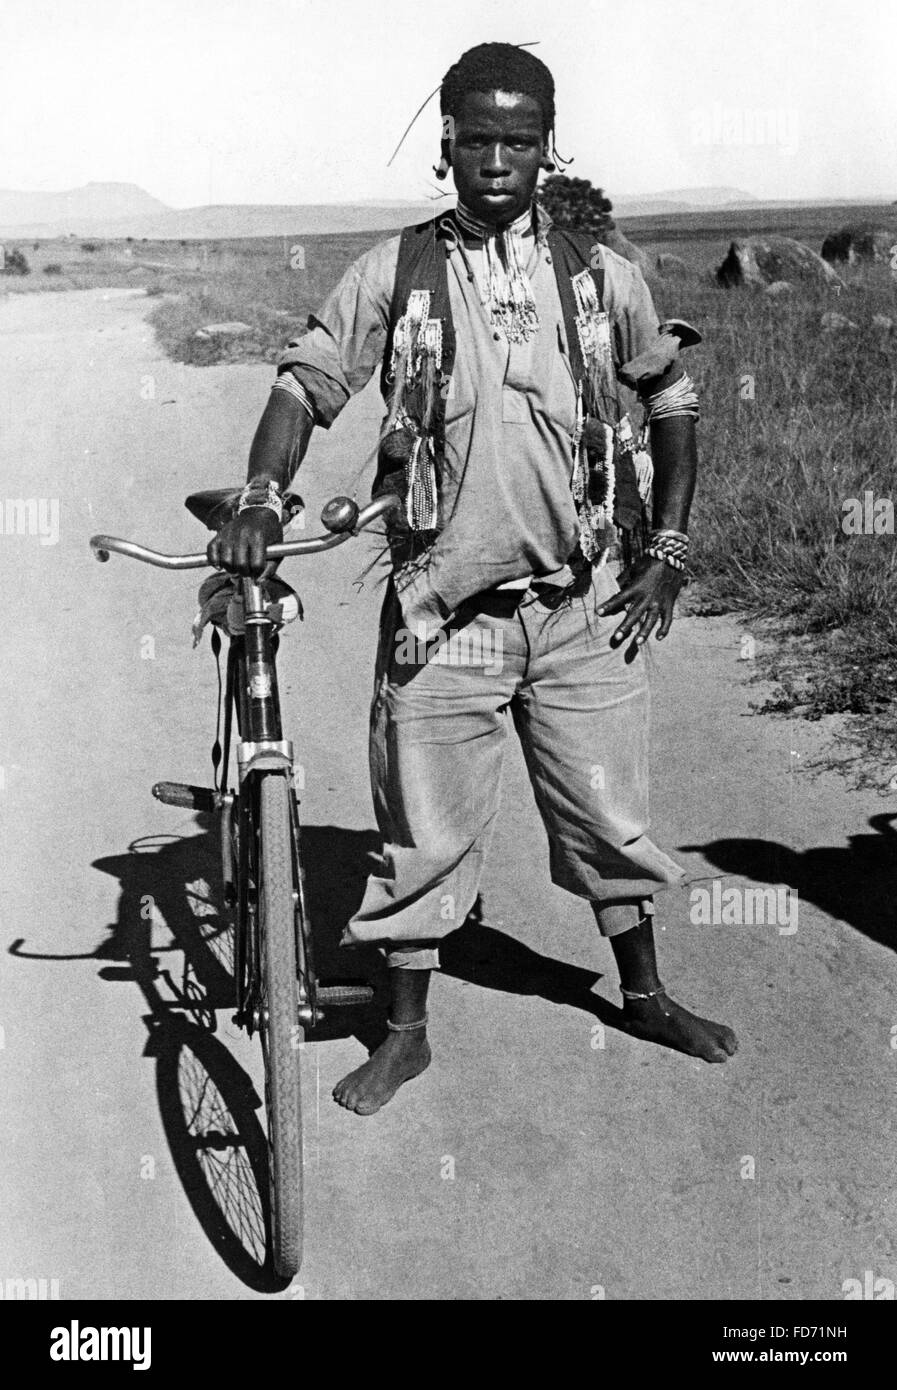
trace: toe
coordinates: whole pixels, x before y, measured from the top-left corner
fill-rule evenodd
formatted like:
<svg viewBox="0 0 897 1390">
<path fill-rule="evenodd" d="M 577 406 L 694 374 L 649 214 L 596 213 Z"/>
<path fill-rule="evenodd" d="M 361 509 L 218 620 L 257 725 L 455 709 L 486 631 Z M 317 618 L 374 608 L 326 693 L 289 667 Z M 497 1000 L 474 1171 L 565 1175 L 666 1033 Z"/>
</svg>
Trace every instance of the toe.
<svg viewBox="0 0 897 1390">
<path fill-rule="evenodd" d="M 720 1044 L 729 1056 L 733 1056 L 738 1051 L 738 1041 L 736 1036 L 732 1030 L 727 1027 L 722 1027 L 720 1031 L 718 1038 Z"/>
<path fill-rule="evenodd" d="M 343 1106 L 349 1106 L 351 1097 L 351 1085 L 348 1077 L 342 1079 L 334 1088 L 332 1093 L 334 1101 Z"/>
</svg>

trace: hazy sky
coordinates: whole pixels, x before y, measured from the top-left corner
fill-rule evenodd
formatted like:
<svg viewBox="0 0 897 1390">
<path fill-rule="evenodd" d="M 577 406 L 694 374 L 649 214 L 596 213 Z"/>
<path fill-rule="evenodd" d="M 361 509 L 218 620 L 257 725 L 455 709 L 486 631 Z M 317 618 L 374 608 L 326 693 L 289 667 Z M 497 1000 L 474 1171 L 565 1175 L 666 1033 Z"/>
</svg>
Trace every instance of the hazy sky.
<svg viewBox="0 0 897 1390">
<path fill-rule="evenodd" d="M 175 207 L 211 202 L 291 203 L 427 196 L 438 154 L 439 119 L 436 98 L 421 117 L 390 170 L 385 163 L 412 113 L 463 49 L 484 40 L 541 41 L 534 51 L 552 68 L 557 86 L 559 151 L 576 157 L 569 173 L 589 178 L 615 197 L 676 187 L 727 184 L 769 197 L 897 196 L 897 6 L 887 0 L 641 0 L 611 4 L 603 0 L 428 0 L 65 0 L 0 0 L 0 187 L 55 191 L 93 180 L 133 181 Z"/>
</svg>

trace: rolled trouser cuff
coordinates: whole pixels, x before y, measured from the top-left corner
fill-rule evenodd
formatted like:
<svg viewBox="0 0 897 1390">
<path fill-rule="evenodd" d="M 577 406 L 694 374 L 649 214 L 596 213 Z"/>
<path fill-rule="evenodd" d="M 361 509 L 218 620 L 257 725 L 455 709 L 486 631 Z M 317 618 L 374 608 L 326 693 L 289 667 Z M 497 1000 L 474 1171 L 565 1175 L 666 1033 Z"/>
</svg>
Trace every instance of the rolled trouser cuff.
<svg viewBox="0 0 897 1390">
<path fill-rule="evenodd" d="M 655 912 L 653 898 L 643 898 L 635 901 L 606 903 L 596 902 L 595 907 L 599 930 L 603 936 L 610 937 L 619 935 L 635 927 L 646 918 L 651 919 Z"/>
<path fill-rule="evenodd" d="M 416 945 L 412 943 L 390 943 L 380 947 L 388 969 L 435 970 L 440 969 L 440 962 L 437 942 Z"/>
</svg>

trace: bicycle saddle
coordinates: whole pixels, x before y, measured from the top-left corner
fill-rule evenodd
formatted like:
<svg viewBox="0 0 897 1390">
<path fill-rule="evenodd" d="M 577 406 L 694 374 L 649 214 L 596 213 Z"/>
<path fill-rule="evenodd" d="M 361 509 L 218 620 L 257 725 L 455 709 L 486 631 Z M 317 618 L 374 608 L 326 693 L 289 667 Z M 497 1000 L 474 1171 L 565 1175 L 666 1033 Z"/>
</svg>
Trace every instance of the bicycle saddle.
<svg viewBox="0 0 897 1390">
<path fill-rule="evenodd" d="M 204 490 L 192 494 L 185 499 L 185 505 L 190 512 L 211 531 L 218 531 L 235 516 L 242 488 L 242 484 L 238 487 Z M 283 495 L 284 516 L 284 527 L 299 512 L 304 510 L 304 502 L 300 495 L 288 492 Z"/>
</svg>

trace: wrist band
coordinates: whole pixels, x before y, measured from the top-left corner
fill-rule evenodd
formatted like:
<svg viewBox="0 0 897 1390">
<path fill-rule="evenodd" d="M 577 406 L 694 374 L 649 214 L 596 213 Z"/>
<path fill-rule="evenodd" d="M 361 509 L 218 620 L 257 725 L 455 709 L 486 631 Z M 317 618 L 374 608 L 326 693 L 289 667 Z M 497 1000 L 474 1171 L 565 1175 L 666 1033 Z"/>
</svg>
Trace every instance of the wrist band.
<svg viewBox="0 0 897 1390">
<path fill-rule="evenodd" d="M 689 547 L 689 537 L 684 533 L 668 528 L 650 530 L 646 553 L 653 558 L 663 561 L 679 571 L 684 570 Z"/>
<path fill-rule="evenodd" d="M 684 561 L 673 556 L 653 548 L 648 548 L 645 553 L 650 557 L 662 562 L 679 571 L 684 571 L 686 567 Z"/>
<path fill-rule="evenodd" d="M 278 484 L 273 480 L 266 480 L 263 488 L 261 481 L 250 480 L 243 489 L 240 495 L 237 511 L 238 515 L 248 509 L 260 507 L 271 510 L 281 523 L 283 519 L 283 505 Z"/>
</svg>

